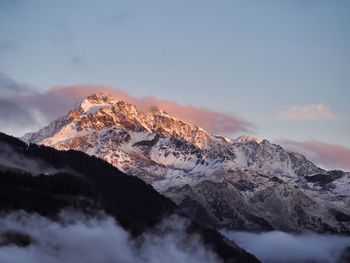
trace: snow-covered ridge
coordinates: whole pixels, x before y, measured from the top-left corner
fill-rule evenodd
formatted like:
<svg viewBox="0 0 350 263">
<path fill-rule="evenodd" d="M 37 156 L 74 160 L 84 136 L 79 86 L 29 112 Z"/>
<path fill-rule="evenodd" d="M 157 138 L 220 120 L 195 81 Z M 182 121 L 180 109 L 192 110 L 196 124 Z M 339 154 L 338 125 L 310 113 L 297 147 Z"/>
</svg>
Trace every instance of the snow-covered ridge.
<svg viewBox="0 0 350 263">
<path fill-rule="evenodd" d="M 127 173 L 137 176 L 153 185 L 155 189 L 165 194 L 180 204 L 185 196 L 203 204 L 205 210 L 214 218 L 216 206 L 209 195 L 216 198 L 222 198 L 218 202 L 227 202 L 229 207 L 217 213 L 219 218 L 229 213 L 227 209 L 238 209 L 245 204 L 251 214 L 240 212 L 243 221 L 258 217 L 266 218 L 273 227 L 281 227 L 277 220 L 286 220 L 296 208 L 290 208 L 305 202 L 303 210 L 307 215 L 307 220 L 311 220 L 313 210 L 325 212 L 324 222 L 344 231 L 344 226 L 331 219 L 334 207 L 346 212 L 350 204 L 350 174 L 341 172 L 328 172 L 316 166 L 301 154 L 290 152 L 275 144 L 246 135 L 241 136 L 232 140 L 224 137 L 213 135 L 198 126 L 184 122 L 159 109 L 153 109 L 149 112 L 143 112 L 133 105 L 105 93 L 97 93 L 83 100 L 78 108 L 72 110 L 66 115 L 54 121 L 48 126 L 35 133 L 28 134 L 23 137 L 25 141 L 47 145 L 62 150 L 74 149 L 102 158 Z M 278 203 L 285 209 L 286 217 L 276 218 L 272 210 L 274 206 L 269 203 L 261 203 L 261 199 L 271 195 L 274 199 L 273 203 Z M 217 218 L 213 221 L 222 226 L 229 227 L 238 223 L 229 218 L 221 221 Z M 323 228 L 318 224 L 307 221 L 302 227 L 313 228 L 318 231 Z M 232 205 L 234 195 L 237 200 L 243 198 L 242 204 Z M 285 195 L 292 195 L 291 199 L 287 205 Z M 294 226 L 290 229 L 297 229 L 297 224 L 293 221 Z"/>
<path fill-rule="evenodd" d="M 218 136 L 214 136 L 198 126 L 184 122 L 173 117 L 161 109 L 156 108 L 147 113 L 140 111 L 137 107 L 104 92 L 91 95 L 82 101 L 79 108 L 71 110 L 68 114 L 54 121 L 48 126 L 35 133 L 27 134 L 22 138 L 27 142 L 40 143 L 62 149 L 74 149 L 81 150 L 100 157 L 106 159 L 123 170 L 135 170 L 135 165 L 140 166 L 140 162 L 134 159 L 142 159 L 144 163 L 152 163 L 145 168 L 149 173 L 157 173 L 170 178 L 175 173 L 187 177 L 192 173 L 204 173 L 208 176 L 212 172 L 222 169 L 226 170 L 242 168 L 256 170 L 269 176 L 278 175 L 283 176 L 285 181 L 294 180 L 302 175 L 308 175 L 323 171 L 301 155 L 286 151 L 278 145 L 272 144 L 266 140 L 260 141 L 255 136 L 243 135 L 233 140 Z"/>
<path fill-rule="evenodd" d="M 106 124 L 110 126 L 126 126 L 131 129 L 142 131 L 156 132 L 168 136 L 173 136 L 185 140 L 194 144 L 199 147 L 206 147 L 212 139 L 206 131 L 195 125 L 184 122 L 173 117 L 166 112 L 160 109 L 153 109 L 149 112 L 142 112 L 135 106 L 124 101 L 119 100 L 111 95 L 106 93 L 97 93 L 85 99 L 81 102 L 80 107 L 77 111 L 70 114 L 79 114 L 81 120 L 79 124 L 83 129 L 90 128 L 95 128 L 99 129 L 106 128 Z"/>
</svg>

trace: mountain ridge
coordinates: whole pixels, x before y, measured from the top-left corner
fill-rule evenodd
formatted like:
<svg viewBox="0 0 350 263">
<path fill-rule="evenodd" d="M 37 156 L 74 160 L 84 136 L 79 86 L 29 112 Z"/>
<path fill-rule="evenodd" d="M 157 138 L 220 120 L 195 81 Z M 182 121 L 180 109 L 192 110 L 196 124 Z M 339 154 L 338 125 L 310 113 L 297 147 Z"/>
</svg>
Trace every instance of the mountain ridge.
<svg viewBox="0 0 350 263">
<path fill-rule="evenodd" d="M 349 232 L 350 227 L 348 221 L 340 222 L 336 219 L 334 210 L 349 215 L 349 189 L 350 177 L 349 173 L 341 172 L 340 178 L 318 167 L 306 159 L 303 155 L 285 150 L 280 146 L 265 140 L 260 141 L 254 137 L 244 136 L 231 140 L 213 135 L 199 127 L 179 120 L 159 109 L 154 109 L 146 114 L 132 105 L 104 93 L 97 93 L 83 100 L 80 106 L 36 133 L 27 134 L 23 137 L 24 141 L 48 145 L 60 150 L 75 149 L 100 157 L 128 174 L 134 175 L 153 185 L 155 189 L 182 204 L 184 200 L 200 201 L 201 209 L 217 218 L 213 222 L 214 227 L 250 228 L 252 218 L 257 222 L 254 229 L 270 224 L 272 228 L 293 231 L 318 231 Z M 277 214 L 276 209 L 271 207 L 272 200 L 266 201 L 259 200 L 268 193 L 266 189 L 272 189 L 275 195 L 270 197 L 283 208 L 288 216 L 294 215 L 302 223 L 294 222 L 282 227 L 277 220 L 287 220 L 286 216 Z M 210 181 L 225 189 L 227 200 L 221 200 L 219 195 L 215 195 L 216 189 L 206 184 L 202 188 L 200 197 L 182 189 L 186 185 L 193 190 L 197 189 L 201 182 Z M 242 214 L 239 207 L 230 205 L 219 211 L 215 207 L 222 201 L 228 204 L 234 200 L 230 193 L 232 186 L 240 193 L 235 196 L 251 210 Z M 214 194 L 217 201 L 210 204 L 210 193 Z M 290 204 L 286 204 L 285 193 L 291 196 Z M 321 183 L 322 178 L 328 176 L 327 184 Z M 312 200 L 305 203 L 305 207 L 298 207 L 305 200 Z M 313 216 L 311 207 L 320 214 Z M 268 218 L 268 224 L 262 222 L 261 218 Z M 231 214 L 231 219 L 222 215 Z M 227 180 L 230 185 L 222 185 Z M 235 218 L 241 218 L 240 224 Z M 316 175 L 322 175 L 320 180 Z M 184 205 L 187 210 L 191 208 Z"/>
</svg>

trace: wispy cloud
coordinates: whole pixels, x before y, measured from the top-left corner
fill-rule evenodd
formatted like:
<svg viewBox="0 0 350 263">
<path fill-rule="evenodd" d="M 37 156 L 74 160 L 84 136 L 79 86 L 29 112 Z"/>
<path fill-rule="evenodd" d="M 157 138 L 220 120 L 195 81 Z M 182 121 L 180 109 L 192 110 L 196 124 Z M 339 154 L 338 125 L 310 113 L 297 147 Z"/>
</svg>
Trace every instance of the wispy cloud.
<svg viewBox="0 0 350 263">
<path fill-rule="evenodd" d="M 318 104 L 313 104 L 301 106 L 294 106 L 290 107 L 287 111 L 280 113 L 280 117 L 285 120 L 296 121 L 321 121 L 333 119 L 334 117 L 333 113 L 332 113 L 327 105 L 320 103 Z"/>
<path fill-rule="evenodd" d="M 309 159 L 315 163 L 325 168 L 330 169 L 342 169 L 350 171 L 350 149 L 346 147 L 340 145 L 327 143 L 317 140 L 309 140 L 301 142 L 292 140 L 280 140 L 279 143 L 283 145 L 287 149 L 291 151 L 298 152 L 304 155 Z"/>
<path fill-rule="evenodd" d="M 34 93 L 35 92 L 29 85 L 14 80 L 7 75 L 1 72 L 0 73 L 0 97 L 15 96 L 21 95 Z"/>
<path fill-rule="evenodd" d="M 47 122 L 67 113 L 71 109 L 88 96 L 100 91 L 106 91 L 112 94 L 121 100 L 123 100 L 135 105 L 140 109 L 146 112 L 155 107 L 158 107 L 168 112 L 175 117 L 187 122 L 195 124 L 215 134 L 227 135 L 237 132 L 244 132 L 254 130 L 254 125 L 248 121 L 234 114 L 230 113 L 220 112 L 201 107 L 197 107 L 192 105 L 183 105 L 174 101 L 161 99 L 152 96 L 146 97 L 139 97 L 133 96 L 127 92 L 107 85 L 81 85 L 59 86 L 53 87 L 45 92 L 41 93 L 34 91 L 30 93 L 23 91 L 28 91 L 24 86 L 21 90 L 21 85 L 14 81 L 9 82 L 15 87 L 9 92 L 2 99 L 33 110 L 42 114 L 47 120 Z M 0 86 L 2 85 L 0 78 Z M 9 81 L 6 78 L 6 83 Z"/>
<path fill-rule="evenodd" d="M 34 89 L 27 85 L 23 83 L 17 82 L 8 77 L 7 75 L 0 72 L 0 130 L 3 132 L 19 135 L 15 133 L 20 130 L 24 127 L 27 129 L 35 129 L 42 125 L 40 113 L 34 108 L 28 108 L 23 105 L 18 101 L 11 99 L 17 96 L 17 98 L 22 97 L 28 96 L 35 93 Z"/>
<path fill-rule="evenodd" d="M 23 108 L 19 105 L 13 102 L 0 99 L 0 122 L 1 126 L 6 126 L 6 124 L 17 123 L 18 125 L 19 126 L 24 125 L 28 125 L 34 122 L 35 120 L 30 112 Z"/>
</svg>

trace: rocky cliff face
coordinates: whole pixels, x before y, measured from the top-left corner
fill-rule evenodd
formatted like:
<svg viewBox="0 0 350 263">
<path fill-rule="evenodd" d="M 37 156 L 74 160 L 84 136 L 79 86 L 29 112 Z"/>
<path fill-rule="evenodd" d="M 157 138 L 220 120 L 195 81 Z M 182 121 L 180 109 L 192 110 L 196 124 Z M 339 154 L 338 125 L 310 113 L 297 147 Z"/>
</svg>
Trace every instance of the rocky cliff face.
<svg viewBox="0 0 350 263">
<path fill-rule="evenodd" d="M 99 93 L 85 99 L 78 108 L 71 111 L 65 116 L 54 121 L 48 126 L 35 133 L 27 134 L 22 138 L 26 141 L 50 146 L 62 150 L 74 149 L 102 158 L 125 172 L 136 176 L 153 185 L 155 189 L 169 197 L 184 208 L 190 215 L 216 227 L 225 227 L 233 229 L 276 229 L 294 231 L 310 230 L 315 231 L 350 232 L 350 186 L 350 174 L 340 171 L 326 171 L 316 166 L 302 155 L 284 150 L 281 146 L 273 144 L 266 140 L 260 141 L 252 136 L 243 136 L 232 140 L 211 134 L 199 127 L 179 120 L 159 109 L 153 109 L 148 112 L 142 112 L 132 105 L 104 93 Z"/>
</svg>

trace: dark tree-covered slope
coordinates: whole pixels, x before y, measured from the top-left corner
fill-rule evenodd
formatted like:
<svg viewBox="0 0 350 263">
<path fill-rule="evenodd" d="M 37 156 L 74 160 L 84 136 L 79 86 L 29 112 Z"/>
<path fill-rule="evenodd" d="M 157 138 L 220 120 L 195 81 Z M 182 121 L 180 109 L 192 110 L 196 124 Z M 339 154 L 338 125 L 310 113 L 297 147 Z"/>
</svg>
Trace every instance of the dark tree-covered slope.
<svg viewBox="0 0 350 263">
<path fill-rule="evenodd" d="M 58 151 L 52 148 L 33 144 L 29 145 L 13 137 L 0 133 L 0 209 L 2 213 L 20 209 L 30 212 L 34 212 L 46 217 L 55 218 L 63 208 L 74 208 L 87 214 L 93 214 L 101 210 L 114 217 L 122 227 L 129 231 L 132 235 L 136 236 L 153 227 L 165 217 L 175 213 L 179 214 L 177 206 L 171 201 L 157 192 L 152 187 L 136 177 L 126 175 L 111 165 L 102 160 L 77 151 Z M 200 235 L 205 244 L 212 248 L 225 262 L 258 262 L 255 258 L 228 241 L 217 232 L 196 223 L 191 223 L 187 230 L 190 233 L 195 233 Z M 19 167 L 12 167 L 8 164 L 14 160 L 20 160 L 23 165 Z M 42 167 L 40 171 L 38 173 L 38 167 Z M 51 171 L 49 176 L 47 171 Z"/>
</svg>

